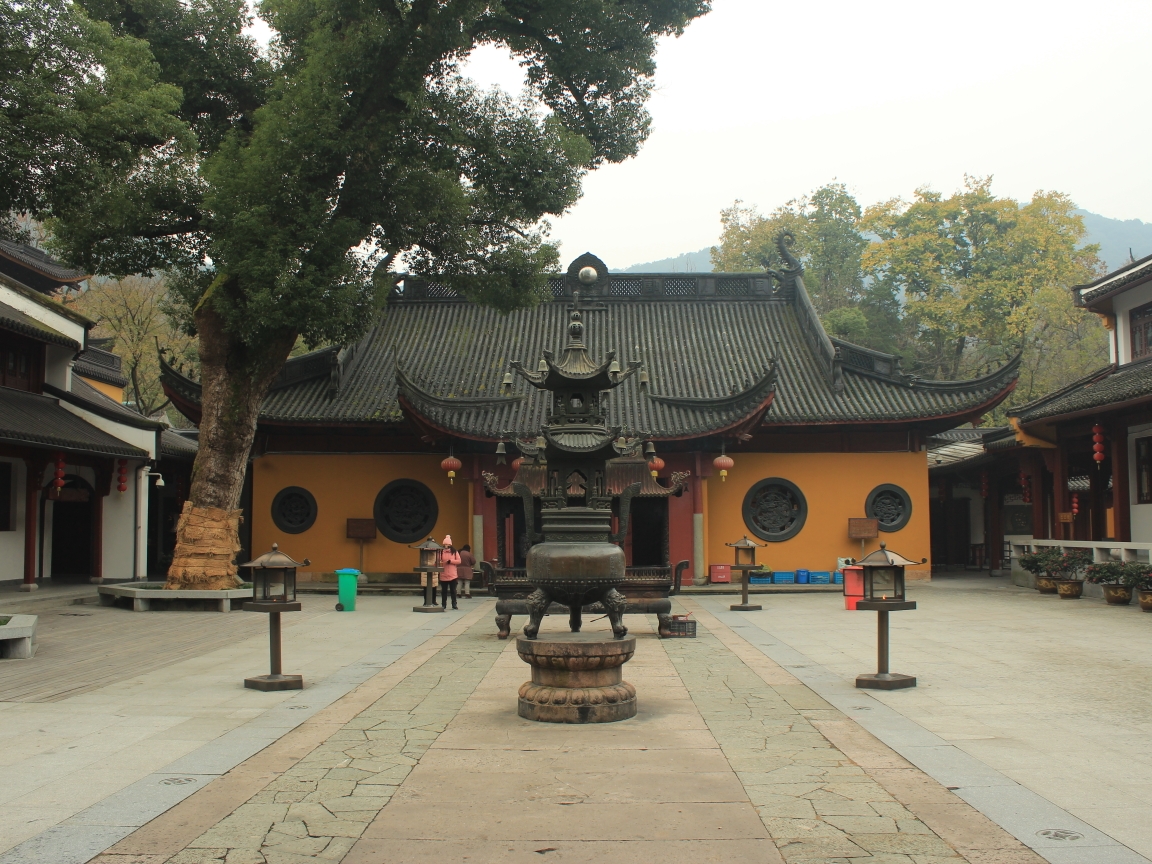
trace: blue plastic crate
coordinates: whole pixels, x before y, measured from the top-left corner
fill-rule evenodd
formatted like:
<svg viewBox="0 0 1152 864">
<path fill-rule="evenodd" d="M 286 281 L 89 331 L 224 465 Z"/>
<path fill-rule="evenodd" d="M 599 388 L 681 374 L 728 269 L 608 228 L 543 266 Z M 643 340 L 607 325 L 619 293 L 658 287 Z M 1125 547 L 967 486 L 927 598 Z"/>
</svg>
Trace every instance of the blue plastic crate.
<svg viewBox="0 0 1152 864">
<path fill-rule="evenodd" d="M 765 575 L 763 576 L 751 576 L 749 579 L 749 584 L 760 585 L 773 584 L 773 575 Z"/>
<path fill-rule="evenodd" d="M 831 574 L 829 571 L 811 571 L 809 574 L 809 580 L 810 584 L 830 584 Z"/>
<path fill-rule="evenodd" d="M 795 573 L 792 571 L 778 571 L 773 574 L 773 582 L 776 584 L 791 584 L 795 583 Z"/>
<path fill-rule="evenodd" d="M 835 571 L 832 576 L 833 584 L 843 585 L 843 573 L 840 571 Z"/>
</svg>

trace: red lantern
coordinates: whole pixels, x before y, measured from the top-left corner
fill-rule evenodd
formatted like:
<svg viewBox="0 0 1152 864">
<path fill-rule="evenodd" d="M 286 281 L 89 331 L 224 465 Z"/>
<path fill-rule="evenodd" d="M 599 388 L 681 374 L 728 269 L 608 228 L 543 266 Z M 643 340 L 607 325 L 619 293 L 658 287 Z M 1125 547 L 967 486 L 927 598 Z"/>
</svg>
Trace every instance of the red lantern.
<svg viewBox="0 0 1152 864">
<path fill-rule="evenodd" d="M 512 470 L 517 473 L 524 461 L 524 458 L 521 456 L 513 460 L 511 464 Z"/>
<path fill-rule="evenodd" d="M 440 464 L 441 469 L 447 472 L 450 484 L 454 484 L 455 473 L 462 468 L 462 462 L 453 455 L 449 455 Z"/>
<path fill-rule="evenodd" d="M 1092 438 L 1093 442 L 1093 459 L 1097 464 L 1098 469 L 1101 468 L 1101 464 L 1105 459 L 1105 443 L 1104 426 L 1097 424 L 1092 427 L 1093 434 Z"/>
<path fill-rule="evenodd" d="M 734 467 L 734 460 L 730 457 L 722 453 L 722 454 L 714 459 L 713 464 L 715 468 L 719 470 L 722 482 L 725 482 L 728 471 Z"/>
<path fill-rule="evenodd" d="M 118 469 L 117 488 L 118 492 L 123 493 L 127 491 L 127 477 L 128 471 L 126 459 L 120 459 L 118 462 Z"/>
<path fill-rule="evenodd" d="M 1022 491 L 1022 499 L 1025 504 L 1031 503 L 1031 495 L 1030 482 L 1031 478 L 1022 471 L 1019 472 L 1019 481 Z"/>
<path fill-rule="evenodd" d="M 982 471 L 980 479 L 981 483 L 981 495 L 983 498 L 987 498 L 989 494 L 989 479 L 987 471 Z"/>
<path fill-rule="evenodd" d="M 1073 493 L 1071 499 L 1071 511 L 1074 516 L 1078 515 L 1079 511 L 1079 497 L 1078 493 Z"/>
<path fill-rule="evenodd" d="M 649 461 L 649 465 L 651 476 L 655 477 L 658 476 L 658 472 L 665 468 L 665 464 L 664 460 L 657 456 L 653 456 L 653 458 Z"/>
<path fill-rule="evenodd" d="M 54 476 L 52 483 L 53 489 L 57 491 L 65 485 L 64 477 L 66 464 L 62 453 L 57 453 L 56 458 Z"/>
</svg>

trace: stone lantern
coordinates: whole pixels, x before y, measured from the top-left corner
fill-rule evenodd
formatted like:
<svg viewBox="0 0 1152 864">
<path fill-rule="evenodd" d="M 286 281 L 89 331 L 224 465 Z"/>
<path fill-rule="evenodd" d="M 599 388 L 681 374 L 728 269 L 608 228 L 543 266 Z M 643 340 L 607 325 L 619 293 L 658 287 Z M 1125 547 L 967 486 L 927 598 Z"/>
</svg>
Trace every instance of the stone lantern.
<svg viewBox="0 0 1152 864">
<path fill-rule="evenodd" d="M 918 563 L 886 549 L 886 544 L 881 542 L 880 549 L 859 560 L 855 566 L 863 568 L 864 596 L 856 604 L 856 610 L 876 611 L 878 616 L 878 670 L 876 674 L 865 674 L 857 676 L 856 683 L 857 688 L 892 690 L 917 686 L 916 677 L 889 672 L 889 612 L 896 611 L 915 610 L 917 603 L 906 600 L 905 585 L 905 566 L 926 563 L 926 558 Z"/>
<path fill-rule="evenodd" d="M 761 605 L 749 603 L 749 580 L 752 572 L 761 568 L 756 562 L 756 548 L 764 548 L 767 544 L 760 544 L 750 540 L 746 535 L 740 540 L 726 545 L 735 550 L 735 562 L 732 566 L 732 570 L 737 570 L 742 572 L 741 603 L 729 606 L 732 611 L 758 611 L 762 609 Z"/>
<path fill-rule="evenodd" d="M 282 675 L 281 612 L 300 611 L 301 606 L 296 597 L 296 569 L 310 564 L 309 558 L 299 563 L 278 549 L 278 544 L 273 544 L 271 551 L 241 566 L 249 569 L 253 586 L 253 600 L 242 605 L 244 610 L 264 613 L 269 615 L 270 651 L 270 674 L 245 678 L 245 687 L 265 691 L 303 689 L 302 675 Z"/>
<path fill-rule="evenodd" d="M 442 568 L 440 564 L 440 553 L 444 548 L 430 536 L 425 542 L 415 547 L 419 552 L 419 566 L 413 570 L 421 574 L 421 585 L 424 591 L 424 605 L 413 607 L 413 611 L 428 613 L 439 613 L 445 610 L 435 602 L 435 591 Z"/>
</svg>

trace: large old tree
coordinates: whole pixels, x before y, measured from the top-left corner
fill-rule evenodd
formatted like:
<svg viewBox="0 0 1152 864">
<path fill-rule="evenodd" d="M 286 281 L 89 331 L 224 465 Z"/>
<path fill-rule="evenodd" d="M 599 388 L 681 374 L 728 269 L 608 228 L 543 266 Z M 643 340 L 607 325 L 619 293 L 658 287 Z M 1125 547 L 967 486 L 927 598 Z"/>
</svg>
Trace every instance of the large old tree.
<svg viewBox="0 0 1152 864">
<path fill-rule="evenodd" d="M 647 100 L 658 36 L 676 34 L 709 9 L 710 0 L 378 0 L 368 3 L 327 0 L 263 0 L 258 12 L 274 33 L 266 53 L 244 32 L 250 21 L 243 0 L 83 0 L 86 15 L 59 0 L 26 0 L 54 8 L 120 65 L 61 58 L 109 100 L 119 99 L 138 113 L 106 111 L 95 141 L 110 151 L 90 155 L 63 130 L 59 158 L 38 152 L 38 187 L 12 199 L 21 209 L 47 219 L 61 251 L 73 264 L 114 276 L 165 271 L 186 307 L 188 325 L 198 338 L 203 402 L 200 447 L 168 586 L 227 587 L 234 585 L 235 515 L 260 404 L 294 344 L 346 343 L 372 322 L 392 285 L 397 255 L 416 272 L 434 272 L 470 298 L 505 310 L 536 301 L 558 254 L 545 240 L 540 220 L 575 203 L 584 171 L 633 156 L 648 133 Z M 461 61 L 482 44 L 508 49 L 524 67 L 529 89 L 520 97 L 479 89 L 459 73 Z M 36 91 L 48 118 L 70 118 L 77 110 L 49 84 Z M 29 7 L 0 0 L 0 13 L 14 20 Z M 102 77 L 106 68 L 119 75 L 123 97 Z M 31 22 L 24 41 L 46 40 Z"/>
</svg>

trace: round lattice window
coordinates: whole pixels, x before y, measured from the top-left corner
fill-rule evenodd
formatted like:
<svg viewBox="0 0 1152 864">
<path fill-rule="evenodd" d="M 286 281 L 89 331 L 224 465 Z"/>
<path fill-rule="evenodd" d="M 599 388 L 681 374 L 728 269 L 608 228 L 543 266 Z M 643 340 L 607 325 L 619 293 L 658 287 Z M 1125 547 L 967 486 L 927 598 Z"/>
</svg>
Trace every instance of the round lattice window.
<svg viewBox="0 0 1152 864">
<path fill-rule="evenodd" d="M 400 543 L 411 543 L 424 539 L 435 526 L 438 516 L 438 506 L 435 496 L 429 488 L 420 482 L 409 479 L 400 479 L 391 482 L 382 489 L 375 499 L 374 516 L 378 529 L 389 540 Z"/>
<path fill-rule="evenodd" d="M 760 539 L 775 542 L 787 540 L 799 533 L 803 526 L 807 515 L 807 504 L 804 495 L 796 485 L 782 478 L 769 478 L 756 483 L 746 494 L 743 504 L 743 516 L 746 526 Z"/>
<path fill-rule="evenodd" d="M 880 531 L 891 532 L 900 530 L 907 524 L 912 513 L 912 501 L 907 492 L 900 487 L 892 484 L 883 484 L 873 489 L 866 499 L 865 512 L 868 517 L 877 519 Z"/>
<path fill-rule="evenodd" d="M 280 531 L 290 534 L 297 534 L 308 530 L 315 522 L 318 510 L 315 498 L 309 491 L 301 487 L 291 486 L 279 491 L 273 500 L 271 511 L 273 522 Z"/>
</svg>

